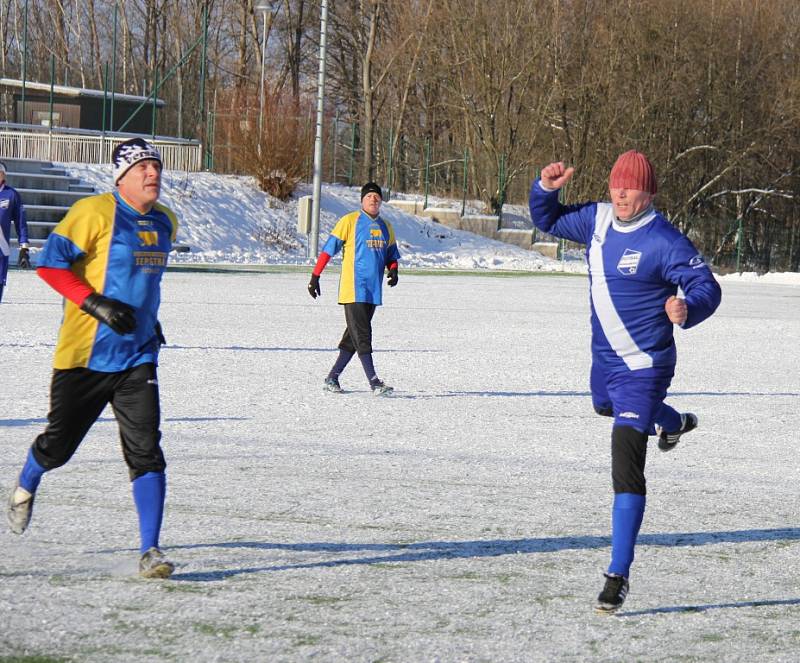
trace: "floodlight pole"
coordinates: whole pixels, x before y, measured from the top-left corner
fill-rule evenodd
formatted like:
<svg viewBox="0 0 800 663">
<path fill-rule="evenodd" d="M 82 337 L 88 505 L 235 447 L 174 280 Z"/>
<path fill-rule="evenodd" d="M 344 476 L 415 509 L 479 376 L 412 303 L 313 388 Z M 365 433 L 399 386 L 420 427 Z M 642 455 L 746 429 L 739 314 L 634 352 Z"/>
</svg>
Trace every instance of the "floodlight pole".
<svg viewBox="0 0 800 663">
<path fill-rule="evenodd" d="M 319 227 L 322 167 L 322 139 L 324 104 L 325 65 L 328 0 L 321 0 L 320 46 L 319 55 L 319 65 L 317 99 L 316 131 L 314 155 L 311 239 L 311 257 L 316 259 L 319 252 Z"/>
<path fill-rule="evenodd" d="M 258 142 L 257 149 L 259 156 L 261 152 L 261 144 L 263 127 L 263 123 L 265 84 L 264 86 L 265 70 L 266 38 L 267 24 L 267 11 L 271 8 L 263 2 L 257 5 L 257 8 L 261 10 L 263 18 L 261 53 L 260 96 L 259 114 L 258 123 Z"/>
</svg>

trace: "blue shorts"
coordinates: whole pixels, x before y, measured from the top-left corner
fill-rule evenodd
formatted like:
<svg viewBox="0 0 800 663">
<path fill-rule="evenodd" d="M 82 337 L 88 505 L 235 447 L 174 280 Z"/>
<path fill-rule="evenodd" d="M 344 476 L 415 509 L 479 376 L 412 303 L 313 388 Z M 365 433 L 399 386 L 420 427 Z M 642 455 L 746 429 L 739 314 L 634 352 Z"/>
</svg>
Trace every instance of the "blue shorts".
<svg viewBox="0 0 800 663">
<path fill-rule="evenodd" d="M 637 376 L 635 372 L 607 375 L 593 363 L 590 380 L 593 405 L 596 411 L 610 410 L 613 415 L 615 426 L 629 426 L 647 434 L 651 433 L 657 416 L 666 397 L 672 377 Z"/>
</svg>

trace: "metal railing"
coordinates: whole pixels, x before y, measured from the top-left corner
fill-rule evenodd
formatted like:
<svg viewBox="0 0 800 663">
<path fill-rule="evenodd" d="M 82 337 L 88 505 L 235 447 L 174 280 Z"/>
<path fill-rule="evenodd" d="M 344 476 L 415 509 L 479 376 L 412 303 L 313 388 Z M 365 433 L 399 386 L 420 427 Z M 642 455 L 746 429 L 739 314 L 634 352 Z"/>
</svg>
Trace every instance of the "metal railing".
<svg viewBox="0 0 800 663">
<path fill-rule="evenodd" d="M 120 142 L 137 135 L 117 132 L 96 132 L 88 130 L 53 129 L 31 125 L 15 125 L 0 122 L 0 155 L 9 158 L 31 159 L 45 161 L 88 163 L 110 163 L 114 147 Z M 202 170 L 203 149 L 201 142 L 175 138 L 146 136 L 147 140 L 155 145 L 161 153 L 164 169 L 195 172 Z"/>
</svg>

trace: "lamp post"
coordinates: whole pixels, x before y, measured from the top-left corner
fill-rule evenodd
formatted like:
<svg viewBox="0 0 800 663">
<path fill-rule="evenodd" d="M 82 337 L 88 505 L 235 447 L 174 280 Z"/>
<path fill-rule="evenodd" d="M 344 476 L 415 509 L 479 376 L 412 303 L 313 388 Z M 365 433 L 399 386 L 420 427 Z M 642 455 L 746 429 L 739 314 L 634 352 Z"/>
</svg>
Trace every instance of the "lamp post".
<svg viewBox="0 0 800 663">
<path fill-rule="evenodd" d="M 254 10 L 262 12 L 263 20 L 261 47 L 261 70 L 260 79 L 258 131 L 259 131 L 258 142 L 258 149 L 259 155 L 261 148 L 261 140 L 263 124 L 264 100 L 265 57 L 266 49 L 267 13 L 273 11 L 273 8 L 278 4 L 280 0 L 261 0 L 255 4 Z"/>
<path fill-rule="evenodd" d="M 321 0 L 320 27 L 320 40 L 317 103 L 317 112 L 314 157 L 313 176 L 312 218 L 311 239 L 311 257 L 316 259 L 319 248 L 319 227 L 321 200 L 322 152 L 322 128 L 324 105 L 324 92 L 326 68 L 326 45 L 328 4 L 327 0 Z"/>
</svg>

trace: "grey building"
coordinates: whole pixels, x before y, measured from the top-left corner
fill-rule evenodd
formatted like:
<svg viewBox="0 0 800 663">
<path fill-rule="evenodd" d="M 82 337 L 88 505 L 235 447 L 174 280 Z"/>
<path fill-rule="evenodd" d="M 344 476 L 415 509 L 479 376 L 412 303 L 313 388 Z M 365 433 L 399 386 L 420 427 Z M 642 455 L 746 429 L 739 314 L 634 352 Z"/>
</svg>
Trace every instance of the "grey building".
<svg viewBox="0 0 800 663">
<path fill-rule="evenodd" d="M 146 97 L 116 93 L 114 97 L 114 127 L 110 127 L 111 93 L 103 91 L 58 85 L 53 85 L 52 127 L 111 131 L 118 130 L 135 111 L 134 116 L 125 127 L 124 132 L 148 134 L 152 129 L 153 101 Z M 3 99 L 1 107 L 8 116 L 2 119 L 10 123 L 43 126 L 50 126 L 50 84 L 25 81 L 24 118 L 22 100 L 23 82 L 18 79 L 0 78 L 0 95 Z M 156 123 L 160 111 L 165 105 L 164 100 L 156 98 Z M 104 96 L 105 94 L 106 121 L 104 127 L 103 118 Z"/>
</svg>

